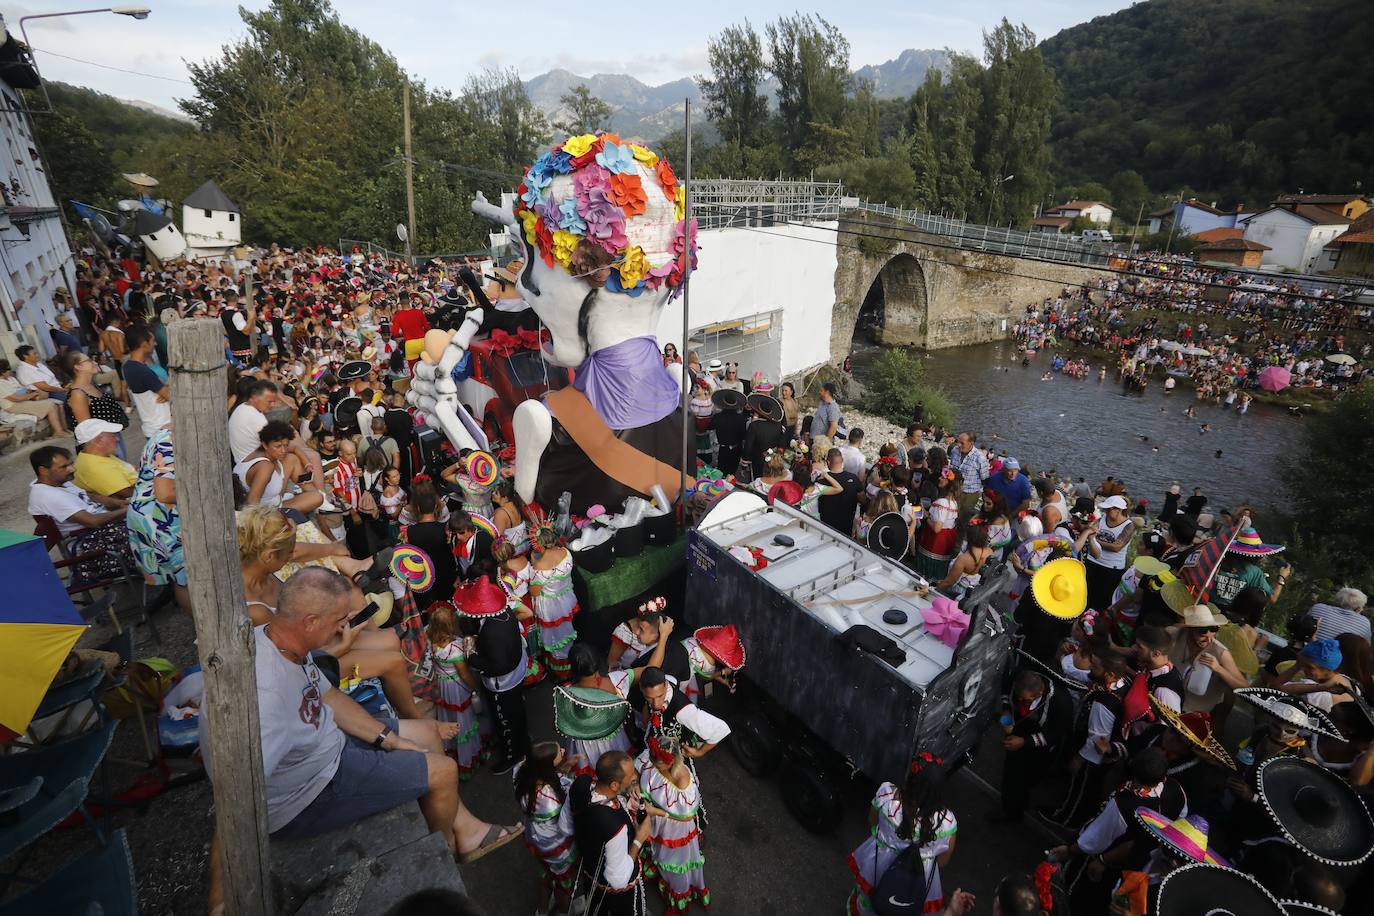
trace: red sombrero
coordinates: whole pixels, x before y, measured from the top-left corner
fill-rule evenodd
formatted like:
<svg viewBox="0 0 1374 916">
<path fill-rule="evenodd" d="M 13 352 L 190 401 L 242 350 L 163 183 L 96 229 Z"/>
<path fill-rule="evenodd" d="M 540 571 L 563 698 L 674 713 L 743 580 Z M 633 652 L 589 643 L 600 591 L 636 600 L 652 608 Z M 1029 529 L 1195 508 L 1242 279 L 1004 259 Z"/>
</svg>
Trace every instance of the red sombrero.
<svg viewBox="0 0 1374 916">
<path fill-rule="evenodd" d="M 699 645 L 707 651 L 723 665 L 734 671 L 738 671 L 744 666 L 746 658 L 745 648 L 734 625 L 728 624 L 723 626 L 713 626 L 700 628 L 693 634 Z"/>
<path fill-rule="evenodd" d="M 475 618 L 482 618 L 494 616 L 504 611 L 507 603 L 507 596 L 503 589 L 485 577 L 481 577 L 461 584 L 454 591 L 453 602 L 458 613 L 463 616 Z"/>
<path fill-rule="evenodd" d="M 784 480 L 772 485 L 767 495 L 767 500 L 770 505 L 780 499 L 788 505 L 795 506 L 800 503 L 804 495 L 804 490 L 799 484 L 791 480 Z"/>
</svg>

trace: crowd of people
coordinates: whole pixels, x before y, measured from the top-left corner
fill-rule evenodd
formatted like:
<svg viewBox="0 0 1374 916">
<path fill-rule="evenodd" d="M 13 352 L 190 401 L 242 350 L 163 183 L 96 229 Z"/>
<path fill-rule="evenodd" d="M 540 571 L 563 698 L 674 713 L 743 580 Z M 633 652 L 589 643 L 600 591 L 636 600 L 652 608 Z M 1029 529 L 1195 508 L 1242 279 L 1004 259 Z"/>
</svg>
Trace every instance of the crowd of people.
<svg viewBox="0 0 1374 916">
<path fill-rule="evenodd" d="M 382 257 L 272 248 L 258 262 L 152 269 L 87 253 L 73 310 L 52 330 L 57 356 L 47 365 L 29 347 L 0 369 L 6 416 L 46 420 L 54 436 L 75 435 L 76 454 L 58 443 L 33 450 L 29 512 L 71 541 L 79 578 L 103 582 L 136 572 L 189 610 L 163 312 L 219 319 L 230 373 L 225 405 L 246 608 L 255 630 L 269 829 L 277 837 L 310 836 L 412 800 L 464 863 L 522 838 L 540 868 L 539 912 L 641 913 L 650 887 L 674 910 L 710 903 L 702 841 L 700 760 L 730 734 L 710 708 L 713 691 L 731 688 L 747 654 L 732 626 L 706 627 L 683 638 L 665 601 L 648 600 L 615 629 L 607 652 L 581 634 L 566 531 L 542 509 L 524 504 L 510 481 L 511 448 L 468 453 L 424 433 L 405 397 L 418 342 L 429 328 L 454 328 L 472 306 L 516 298 L 513 272 L 474 264 L 412 266 Z M 1340 909 L 1352 877 L 1339 850 L 1280 803 L 1295 781 L 1321 789 L 1326 816 L 1374 836 L 1358 797 L 1374 778 L 1374 675 L 1363 593 L 1344 588 L 1272 639 L 1259 626 L 1292 571 L 1252 529 L 1247 508 L 1209 513 L 1202 493 L 1166 492 L 1160 513 L 1112 477 L 1097 486 L 1040 472 L 964 434 L 913 423 L 902 440 L 873 446 L 847 422 L 834 384 L 806 409 L 794 388 L 667 345 L 662 359 L 689 372 L 698 470 L 791 504 L 859 541 L 895 525 L 912 571 L 957 600 L 1005 563 L 1015 573 L 1003 599 L 1019 648 L 1007 684 L 1001 819 L 1016 823 L 1032 813 L 1063 838 L 1037 870 L 1011 873 L 998 888 L 995 913 L 1145 913 L 1175 870 L 1194 861 L 1227 862 L 1271 894 Z M 851 854 L 851 913 L 882 912 L 874 899 L 915 863 L 926 912 L 971 913 L 976 901 L 939 879 L 956 847 L 958 820 L 944 782 L 954 763 L 919 753 L 907 774 L 891 774 L 872 800 L 872 836 Z M 1177 273 L 1049 302 L 1017 329 L 1027 346 L 1042 349 L 1054 338 L 1119 348 L 1148 365 L 1155 328 L 1125 329 L 1131 309 L 1208 281 L 1192 267 Z M 1247 340 L 1220 340 L 1201 322 L 1175 337 L 1210 346 L 1217 378 L 1248 381 L 1261 365 L 1288 363 L 1300 379 L 1346 345 L 1338 327 L 1324 340 L 1304 324 L 1282 340 L 1261 328 Z M 481 767 L 512 776 L 520 823 L 489 824 L 464 805 L 459 786 Z M 525 708 L 538 684 L 551 684 L 559 741 L 533 741 Z M 1237 289 L 1236 310 L 1272 321 L 1274 304 Z M 1230 745 L 1225 723 L 1243 708 L 1259 725 Z M 1284 312 L 1288 322 L 1347 307 L 1318 300 Z M 1054 585 L 1058 562 L 1078 559 L 1085 574 Z M 1086 362 L 1067 361 L 1064 372 L 1088 374 Z M 1194 572 L 1216 567 L 1205 587 Z"/>
<path fill-rule="evenodd" d="M 1351 288 L 1325 286 L 1310 291 L 1286 282 L 1244 282 L 1240 274 L 1197 266 L 1186 259 L 1159 257 L 1137 262 L 1133 273 L 1095 280 L 1082 287 L 1065 288 L 1060 296 L 1029 306 L 1025 317 L 1014 327 L 1014 337 L 1029 355 L 1075 344 L 1105 352 L 1099 375 L 1111 368 L 1119 379 L 1138 391 L 1156 379 L 1172 390 L 1179 378 L 1195 384 L 1197 397 L 1229 408 L 1248 403 L 1264 369 L 1279 366 L 1290 374 L 1283 384 L 1297 391 L 1342 393 L 1367 376 L 1374 345 L 1368 338 L 1372 306 L 1356 304 Z M 1065 370 L 1080 379 L 1089 373 Z M 1172 320 L 1159 316 L 1158 312 L 1174 313 Z"/>
</svg>

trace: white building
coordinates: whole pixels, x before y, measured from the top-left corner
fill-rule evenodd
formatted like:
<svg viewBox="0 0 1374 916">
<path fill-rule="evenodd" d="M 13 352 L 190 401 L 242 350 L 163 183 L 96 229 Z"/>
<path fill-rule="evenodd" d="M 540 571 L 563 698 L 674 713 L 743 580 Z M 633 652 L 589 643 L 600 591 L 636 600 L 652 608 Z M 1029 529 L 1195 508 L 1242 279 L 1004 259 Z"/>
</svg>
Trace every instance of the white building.
<svg viewBox="0 0 1374 916">
<path fill-rule="evenodd" d="M 1081 217 L 1085 218 L 1099 226 L 1109 226 L 1115 209 L 1102 201 L 1090 200 L 1071 200 L 1045 212 L 1044 217 L 1066 217 L 1070 219 Z"/>
<path fill-rule="evenodd" d="M 185 256 L 187 249 L 186 241 L 170 218 L 166 213 L 154 214 L 146 210 L 140 210 L 136 215 L 134 231 L 143 243 L 146 251 L 163 263 Z"/>
<path fill-rule="evenodd" d="M 209 180 L 185 198 L 182 204 L 182 233 L 185 238 L 189 257 L 220 257 L 242 242 L 242 214 L 240 208 L 229 199 L 213 180 Z"/>
<path fill-rule="evenodd" d="M 1323 248 L 1348 228 L 1352 220 L 1321 207 L 1310 205 L 1299 205 L 1292 207 L 1272 207 L 1251 217 L 1245 224 L 1244 238 L 1269 246 L 1270 250 L 1264 252 L 1262 264 L 1304 273 L 1314 273 L 1322 267 L 1321 260 Z"/>
<path fill-rule="evenodd" d="M 1220 228 L 1241 228 L 1254 213 L 1245 211 L 1242 204 L 1233 211 L 1224 211 L 1217 208 L 1215 202 L 1210 205 L 1196 199 L 1191 199 L 1179 201 L 1166 208 L 1150 213 L 1148 231 L 1154 233 L 1169 231 L 1172 226 L 1176 235 L 1197 235 L 1208 230 Z"/>
<path fill-rule="evenodd" d="M 48 330 L 55 326 L 59 305 L 55 298 L 65 293 L 69 302 L 75 302 L 75 265 L 55 201 L 34 140 L 32 128 L 18 89 L 36 89 L 41 82 L 27 49 L 6 32 L 0 53 L 0 126 L 4 147 L 0 152 L 0 248 L 4 256 L 0 266 L 0 355 L 14 363 L 13 349 L 24 343 L 35 345 L 46 358 L 55 353 Z"/>
</svg>

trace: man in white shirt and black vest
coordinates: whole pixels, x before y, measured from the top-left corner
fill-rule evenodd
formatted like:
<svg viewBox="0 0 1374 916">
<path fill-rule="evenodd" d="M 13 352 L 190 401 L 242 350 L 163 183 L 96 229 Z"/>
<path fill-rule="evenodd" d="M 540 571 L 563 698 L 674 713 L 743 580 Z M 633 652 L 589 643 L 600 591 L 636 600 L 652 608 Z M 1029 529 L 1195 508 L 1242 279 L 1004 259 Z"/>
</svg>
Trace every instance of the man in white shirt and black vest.
<svg viewBox="0 0 1374 916">
<path fill-rule="evenodd" d="M 256 318 L 255 307 L 251 304 L 246 313 L 239 306 L 239 295 L 236 290 L 230 289 L 223 292 L 224 300 L 219 315 L 226 337 L 231 355 L 237 360 L 245 361 L 251 356 L 252 350 L 251 333 Z"/>
<path fill-rule="evenodd" d="M 632 697 L 632 704 L 642 716 L 646 743 L 649 737 L 669 734 L 679 739 L 684 757 L 695 759 L 705 755 L 730 734 L 730 728 L 724 721 L 692 704 L 659 667 L 645 667 L 641 671 L 632 690 L 640 692 L 641 698 Z M 699 743 L 680 739 L 683 728 L 699 739 Z"/>
<path fill-rule="evenodd" d="M 584 774 L 575 780 L 569 790 L 569 802 L 573 818 L 574 833 L 585 867 L 591 876 L 592 886 L 587 896 L 586 916 L 643 916 L 647 913 L 639 853 L 652 834 L 651 808 L 634 811 L 624 796 L 638 788 L 639 782 L 631 756 L 621 751 L 607 751 L 595 763 L 595 780 Z"/>
</svg>

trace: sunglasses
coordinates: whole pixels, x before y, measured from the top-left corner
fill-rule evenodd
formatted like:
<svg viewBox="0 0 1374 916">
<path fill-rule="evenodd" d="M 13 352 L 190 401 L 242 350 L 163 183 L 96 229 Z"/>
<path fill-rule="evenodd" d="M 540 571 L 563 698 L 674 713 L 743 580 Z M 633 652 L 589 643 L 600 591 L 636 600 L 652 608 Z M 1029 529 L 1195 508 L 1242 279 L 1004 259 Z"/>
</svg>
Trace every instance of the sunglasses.
<svg viewBox="0 0 1374 916">
<path fill-rule="evenodd" d="M 1200 632 L 1211 633 L 1216 633 L 1220 631 L 1220 627 L 1216 626 L 1211 626 L 1203 628 L 1197 628 Z"/>
</svg>

